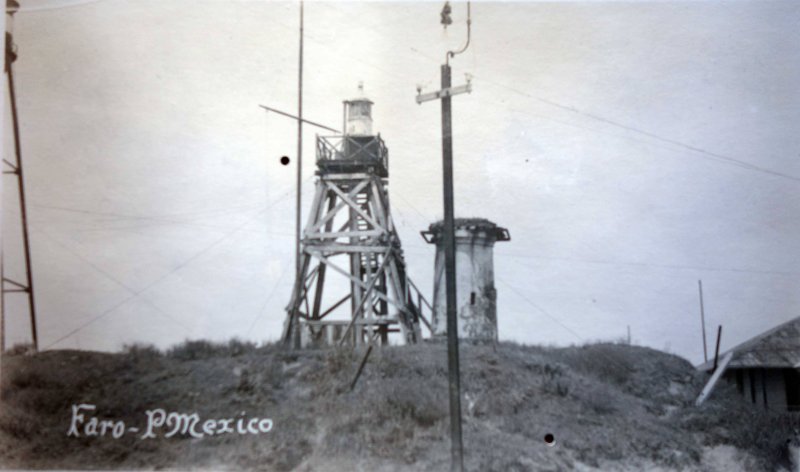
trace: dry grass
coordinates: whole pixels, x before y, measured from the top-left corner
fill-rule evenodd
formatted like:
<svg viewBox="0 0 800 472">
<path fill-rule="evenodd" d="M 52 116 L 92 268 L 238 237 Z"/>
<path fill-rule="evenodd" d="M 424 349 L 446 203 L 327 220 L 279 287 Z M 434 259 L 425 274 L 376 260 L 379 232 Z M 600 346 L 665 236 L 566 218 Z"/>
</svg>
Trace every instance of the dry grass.
<svg viewBox="0 0 800 472">
<path fill-rule="evenodd" d="M 117 354 L 64 351 L 4 356 L 0 395 L 0 455 L 4 467 L 35 468 L 190 468 L 250 470 L 447 470 L 449 458 L 448 391 L 445 346 L 438 344 L 375 349 L 353 392 L 349 387 L 364 351 L 347 349 L 285 351 L 273 345 L 258 346 L 234 340 L 225 344 L 191 341 L 162 353 L 151 346 L 134 345 Z M 615 344 L 598 344 L 557 349 L 503 343 L 496 348 L 462 345 L 462 401 L 467 470 L 494 471 L 521 470 L 570 470 L 580 463 L 610 470 L 646 463 L 677 470 L 702 470 L 701 458 L 704 445 L 731 444 L 755 455 L 767 471 L 784 461 L 780 452 L 791 421 L 749 411 L 736 414 L 736 393 L 722 388 L 704 408 L 696 409 L 690 404 L 704 381 L 684 359 L 649 349 Z M 242 411 L 272 418 L 275 430 L 265 437 L 218 436 L 194 440 L 183 437 L 144 441 L 134 436 L 113 440 L 106 438 L 66 438 L 70 405 L 83 402 L 96 404 L 100 415 L 141 425 L 145 410 L 160 407 L 170 411 L 197 412 L 204 417 L 222 417 Z M 556 435 L 557 447 L 547 447 L 542 439 L 547 432 Z"/>
<path fill-rule="evenodd" d="M 718 389 L 716 400 L 704 403 L 700 408 L 683 410 L 679 423 L 686 429 L 693 432 L 703 432 L 705 441 L 707 445 L 729 444 L 739 448 L 749 450 L 766 465 L 773 468 L 782 467 L 789 468 L 789 456 L 786 448 L 787 440 L 792 437 L 796 431 L 800 431 L 800 415 L 791 413 L 775 412 L 765 412 L 759 409 L 753 409 L 751 405 L 741 400 L 735 392 L 735 386 L 722 384 Z"/>
</svg>

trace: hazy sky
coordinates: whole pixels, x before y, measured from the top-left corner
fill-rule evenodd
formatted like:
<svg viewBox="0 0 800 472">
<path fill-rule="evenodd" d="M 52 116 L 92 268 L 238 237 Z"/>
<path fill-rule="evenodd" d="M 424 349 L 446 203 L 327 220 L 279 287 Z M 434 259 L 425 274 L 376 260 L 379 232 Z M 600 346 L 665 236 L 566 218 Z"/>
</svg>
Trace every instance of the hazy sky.
<svg viewBox="0 0 800 472">
<path fill-rule="evenodd" d="M 466 53 L 453 59 L 455 85 L 472 73 L 474 93 L 453 98 L 457 216 L 485 216 L 510 229 L 513 240 L 495 247 L 500 339 L 560 345 L 623 337 L 629 324 L 635 342 L 702 360 L 697 281 L 703 279 L 710 346 L 718 324 L 723 324 L 723 349 L 800 314 L 800 218 L 800 53 L 799 2 L 523 3 L 474 3 L 472 44 Z M 34 272 L 42 348 L 114 349 L 135 341 L 165 346 L 189 338 L 269 340 L 279 337 L 293 280 L 295 123 L 257 107 L 264 104 L 292 112 L 296 111 L 298 3 L 275 2 L 102 0 L 97 2 L 26 0 L 14 26 L 20 55 L 15 65 L 32 234 Z M 306 3 L 305 114 L 309 119 L 340 127 L 342 100 L 354 96 L 359 80 L 374 103 L 375 126 L 390 148 L 390 199 L 413 280 L 430 294 L 434 250 L 417 233 L 441 215 L 441 133 L 438 103 L 415 104 L 416 84 L 437 90 L 444 52 L 463 43 L 466 5 L 453 3 L 454 25 L 444 31 L 439 22 L 440 3 L 366 3 L 312 2 Z M 5 176 L 3 199 L 4 250 L 10 277 L 23 278 L 14 180 Z M 7 296 L 8 344 L 29 337 L 24 296 Z M 311 201 L 315 129 L 308 126 L 304 145 L 305 209 Z M 289 167 L 279 164 L 282 154 L 294 159 Z"/>
</svg>

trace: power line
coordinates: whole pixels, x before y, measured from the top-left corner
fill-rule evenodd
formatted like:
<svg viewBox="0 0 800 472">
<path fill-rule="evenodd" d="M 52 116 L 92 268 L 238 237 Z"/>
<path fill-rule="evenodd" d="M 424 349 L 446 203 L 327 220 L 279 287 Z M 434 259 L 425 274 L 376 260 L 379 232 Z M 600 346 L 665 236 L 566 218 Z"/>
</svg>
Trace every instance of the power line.
<svg viewBox="0 0 800 472">
<path fill-rule="evenodd" d="M 136 296 L 137 292 L 132 288 L 115 277 L 108 272 L 93 263 L 52 236 L 42 229 L 34 227 L 35 230 L 83 262 L 95 271 L 124 289 L 129 292 L 132 296 Z M 152 307 L 162 315 L 188 332 L 189 328 L 184 324 L 180 322 L 155 304 L 151 300 L 144 298 L 145 302 Z M 47 349 L 71 336 L 90 324 L 91 322 L 63 336 L 45 347 Z"/>
<path fill-rule="evenodd" d="M 498 280 L 510 289 L 519 297 L 539 312 L 557 324 L 577 338 L 584 345 L 588 342 L 583 338 L 574 330 L 563 323 L 557 318 L 527 297 L 518 289 L 496 276 L 497 280 Z M 603 358 L 609 363 L 617 366 L 624 370 L 628 370 L 630 367 L 599 350 L 598 350 L 593 353 Z"/>
<path fill-rule="evenodd" d="M 131 295 L 104 311 L 100 314 L 91 319 L 44 347 L 42 350 L 46 350 L 53 346 L 77 333 L 92 324 L 107 316 L 118 308 L 124 305 L 129 301 L 136 298 L 137 294 L 131 294 Z"/>
<path fill-rule="evenodd" d="M 794 271 L 781 271 L 757 269 L 728 268 L 705 266 L 699 266 L 675 264 L 668 264 L 649 262 L 620 261 L 596 259 L 587 259 L 546 256 L 531 254 L 505 253 L 495 251 L 495 255 L 512 258 L 527 258 L 592 264 L 622 266 L 655 268 L 679 270 L 692 270 L 714 272 L 751 273 L 755 274 L 785 276 L 799 276 L 800 272 Z M 395 194 L 402 203 L 408 206 L 424 220 L 427 218 L 401 194 L 401 193 Z M 397 205 L 395 210 L 400 212 L 402 205 Z"/>
<path fill-rule="evenodd" d="M 34 7 L 24 7 L 17 10 L 21 13 L 47 11 L 57 10 L 67 8 L 81 6 L 100 2 L 105 0 L 67 0 L 66 2 L 64 1 L 59 2 L 59 4 Z"/>
<path fill-rule="evenodd" d="M 120 231 L 153 227 L 177 225 L 222 230 L 226 230 L 226 227 L 195 222 L 197 220 L 206 218 L 206 216 L 197 217 L 186 220 L 177 220 L 158 217 L 136 216 L 131 216 L 127 217 L 120 214 L 116 220 L 99 223 L 96 221 L 88 224 L 94 228 L 80 230 L 83 232 L 108 231 Z M 114 216 L 114 214 L 105 212 L 96 212 L 77 209 L 73 209 L 54 207 L 39 205 L 33 205 L 42 208 L 51 209 L 59 211 L 102 216 Z M 126 220 L 124 219 L 138 221 L 149 221 L 149 223 L 144 223 L 122 226 L 108 226 L 96 227 L 105 223 L 113 224 Z M 247 230 L 251 232 L 271 234 L 265 231 L 254 230 Z M 224 214 L 217 217 L 232 216 L 233 212 Z"/>
<path fill-rule="evenodd" d="M 542 103 L 583 116 L 632 132 L 663 142 L 674 145 L 699 154 L 716 162 L 725 162 L 741 168 L 774 176 L 788 179 L 794 181 L 800 181 L 800 177 L 787 174 L 770 169 L 714 152 L 709 151 L 702 148 L 681 142 L 671 138 L 664 137 L 648 131 L 618 122 L 593 113 L 586 112 L 574 107 L 561 104 L 557 102 L 539 97 L 498 82 L 491 82 L 498 86 L 519 94 L 536 100 Z"/>
<path fill-rule="evenodd" d="M 743 169 L 760 172 L 799 181 L 800 178 L 761 167 L 723 155 L 712 152 L 668 138 L 664 138 L 655 134 L 624 125 L 597 115 L 585 113 L 573 107 L 566 106 L 550 100 L 535 96 L 498 82 L 472 75 L 486 82 L 532 99 L 538 100 L 551 106 L 556 106 L 560 108 L 628 131 L 635 132 L 644 136 L 698 153 L 707 159 L 717 162 L 722 162 L 733 165 Z M 526 112 L 520 113 L 567 126 L 638 142 L 646 143 L 646 141 L 638 140 L 627 136 L 623 136 L 568 122 L 543 115 L 539 115 Z M 397 71 L 390 71 L 364 60 L 358 56 L 347 56 L 352 59 L 385 74 L 392 76 L 398 75 Z M 410 46 L 409 50 L 432 61 L 437 60 Z M 329 43 L 307 34 L 310 39 L 326 47 L 332 47 Z M 498 103 L 478 99 L 482 102 L 491 106 Z M 675 152 L 675 148 L 658 147 Z M 398 47 L 392 47 L 395 52 L 403 49 Z M 286 29 L 290 29 L 283 24 L 275 23 Z M 325 5 L 330 9 L 339 10 L 329 5 Z M 404 75 L 410 78 L 409 74 Z"/>
<path fill-rule="evenodd" d="M 85 209 L 38 203 L 33 203 L 30 205 L 40 208 L 72 213 L 77 213 L 105 217 L 127 220 L 151 220 L 172 222 L 175 221 L 192 221 L 204 218 L 210 215 L 221 213 L 224 215 L 233 214 L 232 210 L 249 209 L 260 206 L 259 204 L 241 205 L 242 206 L 220 208 L 212 210 L 190 212 L 159 215 L 145 215 L 129 214 L 114 212 L 89 210 Z M 175 217 L 179 217 L 191 214 L 193 217 L 186 220 L 174 220 Z"/>
<path fill-rule="evenodd" d="M 512 92 L 538 101 L 547 105 L 561 109 L 582 116 L 662 142 L 673 145 L 698 154 L 709 160 L 726 163 L 744 169 L 794 181 L 800 181 L 800 177 L 773 170 L 715 152 L 708 150 L 629 125 L 615 121 L 600 115 L 584 111 L 572 106 L 565 105 L 555 101 L 534 95 L 494 80 L 490 80 L 478 75 L 472 76 Z M 600 131 L 557 120 L 548 117 L 538 116 L 557 123 L 580 128 L 595 132 Z M 410 51 L 432 61 L 437 62 L 437 60 L 413 47 L 408 47 Z M 366 65 L 373 66 L 370 64 L 360 61 Z M 392 48 L 397 51 L 401 48 Z M 370 28 L 379 33 L 380 31 Z M 334 10 L 338 9 L 328 6 Z"/>
<path fill-rule="evenodd" d="M 227 227 L 196 222 L 213 214 L 216 218 L 234 215 L 236 210 L 249 209 L 261 206 L 261 204 L 255 204 L 223 207 L 210 210 L 185 212 L 161 215 L 155 215 L 129 214 L 105 211 L 98 211 L 39 203 L 31 205 L 41 208 L 57 211 L 113 218 L 120 220 L 136 220 L 153 221 L 154 223 L 142 225 L 93 228 L 81 230 L 85 232 L 100 231 L 129 230 L 164 225 L 180 225 L 223 230 L 227 230 Z M 261 230 L 247 230 L 254 233 L 276 235 L 285 235 L 287 234 Z M 92 222 L 92 225 L 100 225 L 106 223 L 116 223 L 116 220 L 100 222 Z M 189 218 L 173 219 L 184 215 L 193 215 Z"/>
<path fill-rule="evenodd" d="M 542 103 L 616 127 L 632 132 L 700 154 L 716 162 L 724 162 L 745 169 L 795 181 L 800 181 L 800 177 L 787 174 L 770 169 L 714 152 L 670 138 L 661 136 L 652 132 L 606 118 L 597 114 L 584 111 L 572 106 L 567 105 L 526 92 L 494 80 L 489 80 L 473 73 L 473 77 Z M 436 60 L 415 48 L 411 47 L 411 51 L 434 62 Z M 553 119 L 549 119 L 557 123 L 568 124 Z M 583 128 L 592 131 L 598 132 L 590 128 Z"/>
<path fill-rule="evenodd" d="M 571 328 L 567 326 L 548 312 L 528 298 L 516 288 L 495 275 L 498 281 L 504 284 L 523 300 L 538 311 L 573 335 L 581 342 L 585 342 L 583 338 L 575 331 Z"/>
<path fill-rule="evenodd" d="M 288 190 L 275 200 L 260 211 L 255 215 L 219 239 L 202 249 L 170 271 L 141 289 L 132 293 L 130 296 L 124 299 L 119 303 L 102 312 L 85 323 L 49 344 L 45 349 L 50 347 L 73 335 L 110 314 L 128 302 L 138 297 L 173 274 L 187 266 L 195 260 L 237 233 L 243 228 L 254 220 L 258 216 L 263 213 L 276 204 L 283 198 L 291 194 L 291 190 Z"/>
<path fill-rule="evenodd" d="M 550 260 L 576 262 L 592 264 L 640 267 L 647 267 L 680 270 L 691 270 L 717 272 L 751 273 L 767 275 L 794 276 L 800 275 L 800 272 L 786 271 L 775 271 L 755 269 L 725 268 L 701 266 L 639 262 L 600 260 L 556 257 L 525 254 L 518 254 L 495 252 L 495 254 L 503 257 L 518 258 L 528 258 Z"/>
<path fill-rule="evenodd" d="M 418 214 L 423 221 L 427 221 L 430 219 L 427 217 L 412 204 L 406 199 L 402 195 L 402 193 L 397 193 L 396 196 L 409 207 L 416 213 Z"/>
<path fill-rule="evenodd" d="M 282 271 L 275 284 L 263 303 L 261 308 L 256 316 L 251 323 L 247 330 L 248 335 L 251 333 L 256 324 L 263 315 L 268 303 L 276 292 L 278 287 L 280 286 L 289 268 L 293 264 L 286 262 L 283 266 Z"/>
</svg>

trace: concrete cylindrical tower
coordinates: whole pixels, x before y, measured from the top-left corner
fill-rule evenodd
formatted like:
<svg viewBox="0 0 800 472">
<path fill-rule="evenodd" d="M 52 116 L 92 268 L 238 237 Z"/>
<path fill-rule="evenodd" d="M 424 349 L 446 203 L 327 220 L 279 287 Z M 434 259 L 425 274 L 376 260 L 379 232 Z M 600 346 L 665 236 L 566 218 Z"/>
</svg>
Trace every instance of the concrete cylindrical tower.
<svg viewBox="0 0 800 472">
<path fill-rule="evenodd" d="M 507 229 L 499 227 L 489 220 L 481 218 L 456 218 L 455 222 L 456 276 L 457 305 L 459 338 L 495 342 L 497 337 L 496 292 L 494 283 L 493 246 L 496 241 L 507 241 L 511 238 Z M 444 223 L 438 222 L 430 225 L 429 230 L 422 233 L 427 242 L 436 244 L 432 324 L 433 336 L 443 336 L 447 334 L 444 252 L 442 237 Z"/>
</svg>

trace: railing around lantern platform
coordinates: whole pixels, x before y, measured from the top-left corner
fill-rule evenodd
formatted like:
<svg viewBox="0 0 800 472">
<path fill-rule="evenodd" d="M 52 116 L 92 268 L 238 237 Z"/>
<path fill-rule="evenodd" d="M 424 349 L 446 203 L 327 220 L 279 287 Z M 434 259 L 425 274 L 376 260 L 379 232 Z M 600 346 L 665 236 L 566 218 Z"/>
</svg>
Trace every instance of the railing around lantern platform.
<svg viewBox="0 0 800 472">
<path fill-rule="evenodd" d="M 321 136 L 317 135 L 317 165 L 322 173 L 341 173 L 372 172 L 382 177 L 388 177 L 388 150 L 380 136 L 352 136 L 348 135 L 328 136 Z"/>
</svg>

